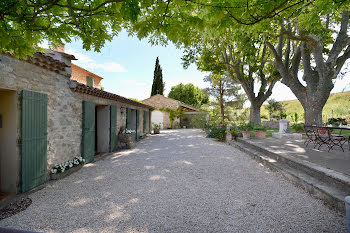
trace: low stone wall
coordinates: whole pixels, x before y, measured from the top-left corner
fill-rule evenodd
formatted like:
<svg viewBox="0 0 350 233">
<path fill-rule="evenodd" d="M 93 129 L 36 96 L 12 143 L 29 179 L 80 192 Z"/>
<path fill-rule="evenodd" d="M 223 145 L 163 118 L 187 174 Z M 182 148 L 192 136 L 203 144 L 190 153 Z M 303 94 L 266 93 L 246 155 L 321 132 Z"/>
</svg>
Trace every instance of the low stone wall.
<svg viewBox="0 0 350 233">
<path fill-rule="evenodd" d="M 279 121 L 263 121 L 262 124 L 264 127 L 275 129 L 279 129 Z"/>
</svg>

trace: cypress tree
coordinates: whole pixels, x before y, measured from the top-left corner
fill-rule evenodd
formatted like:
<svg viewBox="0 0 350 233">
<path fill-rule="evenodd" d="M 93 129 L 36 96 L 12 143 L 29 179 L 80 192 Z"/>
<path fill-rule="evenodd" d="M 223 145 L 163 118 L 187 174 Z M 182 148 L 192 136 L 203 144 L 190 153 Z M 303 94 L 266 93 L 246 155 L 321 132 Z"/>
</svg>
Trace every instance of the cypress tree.
<svg viewBox="0 0 350 233">
<path fill-rule="evenodd" d="M 162 71 L 161 67 L 159 63 L 159 58 L 157 57 L 155 65 L 154 75 L 152 87 L 151 96 L 158 94 L 163 95 L 165 83 L 163 81 Z"/>
</svg>

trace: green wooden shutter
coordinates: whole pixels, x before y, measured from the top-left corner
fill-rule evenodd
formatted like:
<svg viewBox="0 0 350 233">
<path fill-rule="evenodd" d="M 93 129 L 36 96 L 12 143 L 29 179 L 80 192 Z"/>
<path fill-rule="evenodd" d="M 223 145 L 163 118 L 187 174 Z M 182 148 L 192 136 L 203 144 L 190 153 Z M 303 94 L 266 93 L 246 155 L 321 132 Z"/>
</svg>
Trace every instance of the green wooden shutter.
<svg viewBox="0 0 350 233">
<path fill-rule="evenodd" d="M 139 110 L 136 110 L 136 140 L 138 140 L 138 135 L 139 137 L 138 133 L 139 125 Z"/>
<path fill-rule="evenodd" d="M 21 156 L 21 191 L 25 192 L 43 183 L 47 180 L 47 104 L 48 98 L 46 94 L 39 93 L 23 90 L 21 97 Z"/>
<path fill-rule="evenodd" d="M 110 108 L 110 152 L 112 152 L 116 151 L 116 137 L 117 133 L 116 131 L 117 121 L 117 117 L 116 106 L 111 105 Z"/>
<path fill-rule="evenodd" d="M 152 126 L 151 122 L 152 124 L 151 119 L 151 112 L 149 109 L 149 133 L 151 133 Z"/>
<path fill-rule="evenodd" d="M 82 125 L 83 129 L 82 134 L 82 156 L 85 160 L 86 163 L 92 162 L 94 158 L 95 148 L 95 103 L 87 101 L 83 101 L 83 114 L 82 118 L 83 123 Z"/>
<path fill-rule="evenodd" d="M 147 113 L 144 109 L 143 120 L 143 132 L 146 133 L 147 123 L 146 119 Z"/>
<path fill-rule="evenodd" d="M 131 110 L 132 109 L 128 108 L 126 110 L 126 129 L 131 129 Z"/>
</svg>

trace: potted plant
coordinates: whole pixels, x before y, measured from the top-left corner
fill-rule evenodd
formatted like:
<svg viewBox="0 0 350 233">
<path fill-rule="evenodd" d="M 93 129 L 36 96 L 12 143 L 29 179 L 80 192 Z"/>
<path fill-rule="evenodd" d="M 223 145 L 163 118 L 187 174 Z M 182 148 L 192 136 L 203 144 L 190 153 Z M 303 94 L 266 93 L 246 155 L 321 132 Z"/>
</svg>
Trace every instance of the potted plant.
<svg viewBox="0 0 350 233">
<path fill-rule="evenodd" d="M 347 125 L 347 123 L 345 119 L 343 118 L 329 118 L 327 122 L 328 125 L 336 126 L 337 127 L 341 125 Z"/>
<path fill-rule="evenodd" d="M 128 149 L 130 149 L 136 146 L 136 131 L 134 130 L 128 129 L 124 129 L 126 130 L 121 129 L 119 135 L 120 142 L 125 143 L 125 147 Z"/>
<path fill-rule="evenodd" d="M 249 124 L 244 124 L 240 126 L 241 134 L 242 132 L 243 139 L 248 139 L 250 138 L 251 130 L 253 130 L 253 125 L 252 127 L 251 123 L 247 123 Z"/>
<path fill-rule="evenodd" d="M 266 134 L 267 128 L 261 125 L 256 125 L 255 127 L 254 125 L 255 138 L 259 139 L 263 139 L 266 138 Z"/>
<path fill-rule="evenodd" d="M 153 123 L 152 126 L 153 124 L 153 128 L 154 134 L 159 134 L 160 133 L 161 123 L 157 124 Z"/>
<path fill-rule="evenodd" d="M 303 133 L 304 131 L 304 126 L 302 124 L 298 123 L 294 124 L 290 127 L 297 133 Z"/>
</svg>

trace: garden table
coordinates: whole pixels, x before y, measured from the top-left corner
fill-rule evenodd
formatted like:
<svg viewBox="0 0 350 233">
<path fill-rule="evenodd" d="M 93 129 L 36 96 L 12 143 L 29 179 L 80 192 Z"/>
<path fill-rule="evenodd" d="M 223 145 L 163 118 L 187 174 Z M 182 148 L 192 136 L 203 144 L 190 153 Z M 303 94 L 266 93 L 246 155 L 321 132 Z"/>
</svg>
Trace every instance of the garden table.
<svg viewBox="0 0 350 233">
<path fill-rule="evenodd" d="M 348 142 L 349 148 L 350 150 L 350 137 L 346 139 L 342 134 L 343 130 L 350 130 L 350 127 L 330 126 L 320 126 L 312 125 L 310 126 L 304 125 L 304 127 L 307 138 L 305 142 L 306 146 L 311 142 L 313 142 L 315 146 L 314 147 L 315 149 L 318 145 L 318 149 L 320 149 L 323 145 L 327 145 L 329 152 L 333 147 L 337 146 L 341 148 L 344 153 L 344 149 L 343 147 L 346 142 Z M 331 133 L 335 130 L 340 130 L 340 132 L 336 134 Z"/>
</svg>

